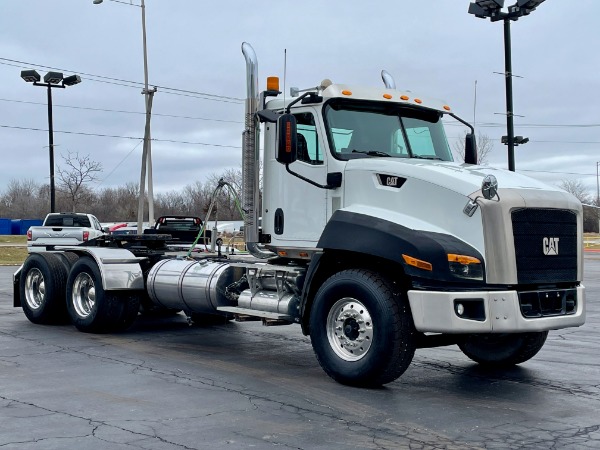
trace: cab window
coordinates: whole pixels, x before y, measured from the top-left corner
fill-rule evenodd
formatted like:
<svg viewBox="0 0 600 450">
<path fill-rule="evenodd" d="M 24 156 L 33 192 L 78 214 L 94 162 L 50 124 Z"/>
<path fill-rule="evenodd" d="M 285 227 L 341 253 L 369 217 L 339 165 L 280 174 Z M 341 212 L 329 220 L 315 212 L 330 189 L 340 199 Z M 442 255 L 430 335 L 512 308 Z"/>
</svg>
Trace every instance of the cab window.
<svg viewBox="0 0 600 450">
<path fill-rule="evenodd" d="M 319 142 L 314 117 L 312 113 L 298 113 L 293 115 L 295 116 L 297 123 L 298 143 L 297 160 L 313 165 L 318 165 L 323 164 L 323 155 L 319 145 Z"/>
</svg>

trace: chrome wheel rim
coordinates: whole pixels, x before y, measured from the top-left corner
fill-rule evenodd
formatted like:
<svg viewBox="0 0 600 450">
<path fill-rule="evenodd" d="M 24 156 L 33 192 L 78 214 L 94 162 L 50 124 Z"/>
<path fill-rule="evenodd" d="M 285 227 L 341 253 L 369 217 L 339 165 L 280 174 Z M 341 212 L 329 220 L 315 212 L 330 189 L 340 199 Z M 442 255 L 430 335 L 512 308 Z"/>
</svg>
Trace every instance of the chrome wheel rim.
<svg viewBox="0 0 600 450">
<path fill-rule="evenodd" d="M 73 283 L 72 303 L 76 313 L 82 318 L 87 318 L 91 313 L 95 304 L 95 287 L 94 282 L 90 275 L 84 272 L 77 275 Z"/>
<path fill-rule="evenodd" d="M 346 361 L 358 361 L 366 355 L 372 345 L 373 333 L 373 323 L 369 312 L 365 306 L 357 300 L 352 298 L 342 298 L 335 303 L 330 310 L 327 319 L 327 336 L 331 347 L 340 358 Z"/>
<path fill-rule="evenodd" d="M 28 307 L 33 310 L 39 309 L 43 305 L 45 294 L 45 280 L 40 270 L 36 268 L 33 268 L 28 271 L 25 282 L 25 297 Z"/>
</svg>

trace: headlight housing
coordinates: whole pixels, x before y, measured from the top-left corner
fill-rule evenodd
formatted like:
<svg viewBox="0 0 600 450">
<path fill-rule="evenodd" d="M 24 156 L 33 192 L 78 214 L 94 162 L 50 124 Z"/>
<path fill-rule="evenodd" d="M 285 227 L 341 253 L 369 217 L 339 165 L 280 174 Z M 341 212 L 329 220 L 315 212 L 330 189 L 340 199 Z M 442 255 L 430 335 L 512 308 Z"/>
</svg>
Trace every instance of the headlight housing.
<svg viewBox="0 0 600 450">
<path fill-rule="evenodd" d="M 483 267 L 481 261 L 477 258 L 471 256 L 454 254 L 448 254 L 449 269 L 452 274 L 453 275 L 459 278 L 477 280 L 483 280 Z"/>
</svg>

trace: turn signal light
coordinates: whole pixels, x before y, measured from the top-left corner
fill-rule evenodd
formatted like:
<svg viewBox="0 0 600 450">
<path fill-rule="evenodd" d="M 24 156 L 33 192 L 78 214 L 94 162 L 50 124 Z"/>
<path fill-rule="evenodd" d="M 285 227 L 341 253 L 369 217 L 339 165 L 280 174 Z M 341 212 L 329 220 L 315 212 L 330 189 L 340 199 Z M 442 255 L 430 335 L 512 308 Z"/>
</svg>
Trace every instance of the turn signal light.
<svg viewBox="0 0 600 450">
<path fill-rule="evenodd" d="M 468 265 L 469 264 L 481 264 L 481 261 L 477 258 L 469 256 L 464 255 L 452 254 L 448 254 L 448 261 L 451 262 L 456 262 L 462 264 Z"/>
<path fill-rule="evenodd" d="M 432 264 L 428 262 L 403 254 L 402 255 L 402 256 L 404 260 L 407 264 L 418 268 L 423 270 L 432 271 Z"/>
</svg>

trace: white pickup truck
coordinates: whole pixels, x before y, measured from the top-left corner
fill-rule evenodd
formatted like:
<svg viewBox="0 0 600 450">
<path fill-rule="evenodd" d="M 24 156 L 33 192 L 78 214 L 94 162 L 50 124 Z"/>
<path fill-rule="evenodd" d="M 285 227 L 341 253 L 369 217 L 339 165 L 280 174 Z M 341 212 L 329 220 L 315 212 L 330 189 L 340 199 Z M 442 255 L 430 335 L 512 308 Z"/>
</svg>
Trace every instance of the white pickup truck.
<svg viewBox="0 0 600 450">
<path fill-rule="evenodd" d="M 82 213 L 50 213 L 46 217 L 42 226 L 33 226 L 28 229 L 27 236 L 28 252 L 44 251 L 49 247 L 68 245 L 69 246 L 78 245 L 89 240 L 94 239 L 107 233 L 108 229 L 105 227 L 103 228 L 98 220 L 94 215 Z"/>
</svg>

